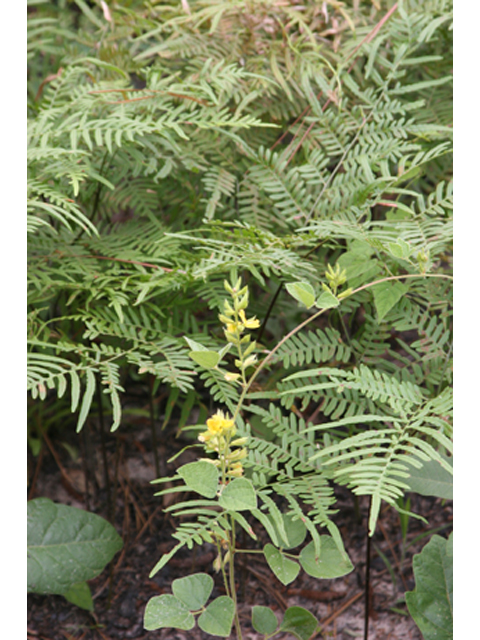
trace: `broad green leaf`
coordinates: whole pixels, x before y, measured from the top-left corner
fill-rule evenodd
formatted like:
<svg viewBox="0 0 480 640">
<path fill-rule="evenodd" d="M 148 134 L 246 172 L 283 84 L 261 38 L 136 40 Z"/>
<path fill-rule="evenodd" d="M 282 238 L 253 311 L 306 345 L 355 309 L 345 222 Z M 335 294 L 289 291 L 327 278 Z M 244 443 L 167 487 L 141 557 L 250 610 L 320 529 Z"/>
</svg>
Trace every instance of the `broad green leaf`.
<svg viewBox="0 0 480 640">
<path fill-rule="evenodd" d="M 399 238 L 395 243 L 391 242 L 387 243 L 388 249 L 393 256 L 400 258 L 408 258 L 412 252 L 412 248 L 411 248 L 410 244 Z"/>
<path fill-rule="evenodd" d="M 292 549 L 298 546 L 304 542 L 307 532 L 306 526 L 299 518 L 295 519 L 290 515 L 282 514 L 283 525 L 286 536 L 286 540 L 283 539 L 284 537 L 279 530 L 276 523 L 272 517 L 272 522 L 280 542 L 280 546 L 285 549 Z"/>
<path fill-rule="evenodd" d="M 274 633 L 278 625 L 277 619 L 274 613 L 269 607 L 257 605 L 252 608 L 252 626 L 257 632 L 265 635 Z"/>
<path fill-rule="evenodd" d="M 192 351 L 196 352 L 200 351 L 207 352 L 209 351 L 209 349 L 201 344 L 186 336 L 184 336 L 184 338 L 188 344 Z"/>
<path fill-rule="evenodd" d="M 184 630 L 189 630 L 193 628 L 195 624 L 195 619 L 184 603 L 173 595 L 169 594 L 162 594 L 164 595 L 154 597 L 149 600 L 146 607 L 144 617 L 144 628 L 149 631 L 161 628 L 176 628 Z"/>
<path fill-rule="evenodd" d="M 377 260 L 373 255 L 374 250 L 368 243 L 359 241 L 354 241 L 351 245 L 348 251 L 342 254 L 337 261 L 341 269 L 345 269 L 347 273 L 347 280 L 350 286 L 357 286 L 367 281 L 371 281 L 379 269 Z"/>
<path fill-rule="evenodd" d="M 210 596 L 214 586 L 214 581 L 210 575 L 203 573 L 199 573 L 177 579 L 172 582 L 172 588 L 173 594 L 187 606 L 189 610 L 196 611 L 204 607 Z"/>
<path fill-rule="evenodd" d="M 408 470 L 410 474 L 410 478 L 403 480 L 409 486 L 410 490 L 421 495 L 428 496 L 433 496 L 445 499 L 453 500 L 453 477 L 437 460 L 430 460 L 423 463 L 422 468 L 416 468 L 415 466 L 408 464 Z M 444 458 L 448 461 L 453 465 L 453 458 L 449 457 Z"/>
<path fill-rule="evenodd" d="M 340 577 L 349 573 L 353 570 L 353 566 L 349 559 L 344 557 L 339 550 L 332 537 L 327 535 L 320 536 L 321 546 L 321 551 L 318 560 L 315 556 L 315 547 L 313 541 L 302 549 L 300 556 L 300 563 L 305 571 L 312 576 L 318 578 L 330 579 Z"/>
<path fill-rule="evenodd" d="M 287 290 L 290 295 L 307 307 L 307 309 L 311 308 L 315 302 L 315 293 L 313 287 L 307 282 L 297 282 L 293 283 L 288 283 L 285 285 Z"/>
<path fill-rule="evenodd" d="M 218 636 L 225 637 L 229 636 L 230 634 L 235 612 L 235 606 L 233 600 L 227 596 L 220 596 L 210 603 L 198 619 L 198 624 L 201 629 L 207 633 Z"/>
<path fill-rule="evenodd" d="M 340 304 L 338 299 L 329 291 L 324 291 L 316 301 L 314 305 L 320 309 L 324 309 L 337 307 Z"/>
<path fill-rule="evenodd" d="M 218 487 L 218 469 L 211 463 L 207 461 L 201 460 L 196 462 L 186 464 L 179 468 L 177 472 L 183 479 L 189 488 L 203 496 L 209 498 L 215 498 Z"/>
<path fill-rule="evenodd" d="M 413 570 L 415 578 L 415 590 L 405 594 L 406 601 L 409 611 L 420 630 L 425 640 L 452 640 L 453 636 L 453 553 L 452 549 L 453 533 L 447 540 L 435 534 L 421 552 L 413 557 Z"/>
<path fill-rule="evenodd" d="M 83 609 L 90 611 L 94 611 L 94 605 L 89 585 L 85 582 L 81 582 L 71 586 L 62 596 L 68 601 Z"/>
<path fill-rule="evenodd" d="M 220 355 L 214 351 L 207 350 L 205 351 L 190 351 L 189 356 L 192 360 L 204 368 L 211 369 L 215 368 L 220 360 Z"/>
<path fill-rule="evenodd" d="M 297 576 L 300 570 L 300 567 L 298 563 L 284 556 L 285 555 L 271 544 L 267 544 L 264 548 L 264 554 L 269 566 L 277 578 L 285 585 L 291 583 Z"/>
<path fill-rule="evenodd" d="M 312 635 L 318 626 L 318 622 L 314 615 L 302 607 L 296 606 L 288 608 L 285 612 L 284 617 L 279 630 L 290 633 L 300 640 L 309 640 Z"/>
<path fill-rule="evenodd" d="M 378 322 L 381 322 L 386 315 L 394 306 L 406 293 L 409 290 L 407 286 L 399 282 L 382 282 L 372 287 L 374 302 L 378 318 Z"/>
<path fill-rule="evenodd" d="M 246 478 L 236 478 L 226 486 L 219 498 L 219 502 L 222 507 L 227 510 L 238 511 L 256 509 L 257 507 L 257 498 L 255 490 L 251 481 Z"/>
<path fill-rule="evenodd" d="M 27 502 L 27 524 L 28 592 L 58 594 L 62 595 L 74 585 L 92 579 L 101 573 L 106 565 L 123 546 L 123 541 L 111 524 L 101 517 L 90 512 L 65 505 L 57 504 L 46 498 L 38 498 Z"/>
</svg>

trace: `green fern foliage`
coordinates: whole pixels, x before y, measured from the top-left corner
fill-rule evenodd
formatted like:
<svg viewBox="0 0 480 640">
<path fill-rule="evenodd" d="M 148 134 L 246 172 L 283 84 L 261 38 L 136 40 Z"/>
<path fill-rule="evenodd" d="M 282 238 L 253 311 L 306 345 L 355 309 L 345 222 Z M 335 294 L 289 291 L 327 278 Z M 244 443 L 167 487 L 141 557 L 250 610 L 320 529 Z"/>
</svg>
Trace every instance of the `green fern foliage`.
<svg viewBox="0 0 480 640">
<path fill-rule="evenodd" d="M 191 0 L 168 5 L 134 0 L 128 3 L 77 2 L 29 2 L 28 7 L 28 387 L 33 407 L 48 398 L 57 403 L 68 398 L 78 431 L 86 423 L 100 392 L 111 405 L 111 429 L 122 428 L 122 399 L 131 380 L 154 380 L 156 392 L 177 393 L 204 408 L 213 405 L 233 414 L 241 403 L 236 425 L 250 441 L 245 467 L 262 501 L 256 518 L 265 524 L 274 497 L 280 495 L 291 517 L 304 517 L 316 545 L 319 527 L 327 527 L 340 549 L 331 484 L 337 482 L 371 498 L 370 533 L 375 529 L 382 499 L 394 507 L 407 488 L 408 466 L 435 460 L 445 466 L 444 454 L 451 451 L 452 317 L 452 6 L 450 0 L 403 1 L 386 12 L 383 3 L 366 0 L 348 5 L 333 1 L 292 3 Z M 259 319 L 257 360 L 247 371 L 254 381 L 246 394 L 224 377 L 234 357 L 225 351 L 218 366 L 207 368 L 192 360 L 185 336 L 218 353 L 226 339 L 218 319 L 230 274 L 241 275 L 251 291 L 250 310 Z M 175 549 L 210 541 L 229 524 L 208 512 L 207 506 L 185 500 L 171 510 L 182 517 Z M 307 285 L 315 302 L 308 306 L 290 296 L 287 284 Z"/>
</svg>

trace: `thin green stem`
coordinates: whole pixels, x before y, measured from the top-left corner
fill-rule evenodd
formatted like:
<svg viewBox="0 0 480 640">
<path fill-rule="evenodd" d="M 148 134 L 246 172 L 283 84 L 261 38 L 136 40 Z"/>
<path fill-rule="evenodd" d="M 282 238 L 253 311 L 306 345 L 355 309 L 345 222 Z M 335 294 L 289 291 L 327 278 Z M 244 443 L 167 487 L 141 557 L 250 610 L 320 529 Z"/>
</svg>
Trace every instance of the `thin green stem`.
<svg viewBox="0 0 480 640">
<path fill-rule="evenodd" d="M 229 560 L 229 566 L 230 588 L 231 596 L 234 602 L 235 619 L 235 625 L 237 637 L 237 640 L 242 640 L 242 634 L 238 610 L 237 594 L 236 592 L 235 581 L 234 558 L 236 552 L 235 545 L 236 542 L 235 529 L 236 522 L 232 516 L 230 517 L 231 523 L 231 542 Z"/>
<path fill-rule="evenodd" d="M 215 538 L 216 542 L 217 550 L 219 555 L 222 574 L 223 579 L 226 593 L 227 596 L 231 597 L 228 578 L 227 577 L 225 570 L 224 561 L 223 563 L 221 545 L 217 537 Z"/>
</svg>

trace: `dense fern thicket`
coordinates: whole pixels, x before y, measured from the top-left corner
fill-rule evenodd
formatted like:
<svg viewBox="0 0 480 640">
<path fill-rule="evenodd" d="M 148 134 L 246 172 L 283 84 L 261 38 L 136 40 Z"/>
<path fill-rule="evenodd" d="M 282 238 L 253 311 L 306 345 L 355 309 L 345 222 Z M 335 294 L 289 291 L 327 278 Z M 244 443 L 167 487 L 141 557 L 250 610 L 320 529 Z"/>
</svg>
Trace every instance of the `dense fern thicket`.
<svg viewBox="0 0 480 640">
<path fill-rule="evenodd" d="M 293 515 L 303 505 L 311 525 L 326 525 L 334 536 L 332 480 L 372 498 L 370 532 L 374 531 L 382 499 L 396 507 L 407 487 L 408 469 L 434 459 L 450 471 L 452 380 L 452 5 L 445 0 L 369 1 L 350 3 L 190 0 L 186 2 L 29 2 L 28 114 L 29 118 L 28 183 L 29 290 L 28 297 L 29 389 L 33 414 L 46 399 L 52 416 L 75 414 L 79 431 L 91 410 L 97 386 L 110 404 L 112 430 L 121 427 L 122 392 L 132 377 L 174 390 L 185 405 L 205 407 L 211 393 L 215 405 L 234 412 L 239 393 L 217 370 L 203 368 L 190 358 L 186 337 L 216 351 L 225 344 L 218 317 L 231 271 L 243 276 L 251 291 L 250 311 L 264 323 L 257 333 L 260 360 L 267 357 L 247 397 L 240 426 L 250 436 L 247 472 L 268 504 L 271 487 L 286 500 Z M 293 300 L 284 285 L 308 282 L 316 296 L 337 294 L 327 274 L 329 264 L 347 277 L 339 291 L 354 290 L 320 316 Z"/>
</svg>

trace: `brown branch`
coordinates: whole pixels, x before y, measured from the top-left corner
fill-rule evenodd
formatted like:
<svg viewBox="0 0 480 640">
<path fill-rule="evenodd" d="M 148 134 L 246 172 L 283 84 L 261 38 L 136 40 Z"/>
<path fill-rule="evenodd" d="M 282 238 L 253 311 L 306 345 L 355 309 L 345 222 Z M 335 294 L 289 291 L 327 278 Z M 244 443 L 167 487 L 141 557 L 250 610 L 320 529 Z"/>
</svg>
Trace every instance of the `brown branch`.
<svg viewBox="0 0 480 640">
<path fill-rule="evenodd" d="M 141 266 L 146 267 L 157 269 L 161 269 L 167 272 L 172 272 L 175 270 L 150 263 L 138 261 L 104 256 L 90 255 L 80 255 L 79 258 L 88 258 L 101 260 L 114 261 L 124 263 L 133 264 Z"/>
<path fill-rule="evenodd" d="M 165 95 L 172 97 L 194 101 L 204 106 L 212 106 L 205 100 L 191 96 L 174 92 L 168 92 L 157 90 L 148 90 L 152 93 L 150 95 L 142 96 L 136 98 L 126 99 L 118 101 L 110 101 L 106 104 L 120 104 L 132 102 L 149 99 L 155 97 L 156 94 Z M 112 93 L 122 93 L 122 96 L 128 92 L 139 91 L 144 91 L 144 89 L 105 89 L 103 90 L 93 90 L 88 92 L 89 94 Z"/>
</svg>

